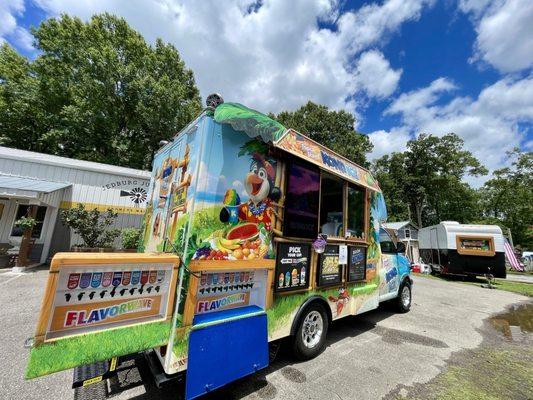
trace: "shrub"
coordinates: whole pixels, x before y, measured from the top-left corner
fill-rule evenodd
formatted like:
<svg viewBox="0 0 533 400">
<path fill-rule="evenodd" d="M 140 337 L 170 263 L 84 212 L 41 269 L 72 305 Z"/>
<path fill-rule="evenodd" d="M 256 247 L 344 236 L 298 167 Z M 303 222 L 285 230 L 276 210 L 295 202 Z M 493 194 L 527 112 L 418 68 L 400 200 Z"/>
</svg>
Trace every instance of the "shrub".
<svg viewBox="0 0 533 400">
<path fill-rule="evenodd" d="M 126 228 L 122 230 L 122 247 L 125 249 L 136 249 L 138 248 L 141 232 L 139 229 L 135 228 Z"/>
<path fill-rule="evenodd" d="M 61 211 L 60 217 L 63 224 L 71 229 L 82 238 L 85 246 L 90 248 L 105 247 L 111 247 L 113 242 L 120 234 L 120 229 L 109 229 L 116 219 L 118 214 L 109 208 L 104 214 L 96 209 L 88 211 L 83 204 L 78 204 L 77 207 Z"/>
</svg>

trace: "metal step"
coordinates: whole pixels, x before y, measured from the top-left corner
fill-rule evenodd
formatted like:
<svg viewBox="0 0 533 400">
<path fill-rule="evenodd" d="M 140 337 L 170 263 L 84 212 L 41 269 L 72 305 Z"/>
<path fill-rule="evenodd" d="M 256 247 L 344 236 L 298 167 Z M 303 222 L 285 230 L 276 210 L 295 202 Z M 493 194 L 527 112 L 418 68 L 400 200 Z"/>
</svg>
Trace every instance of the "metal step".
<svg viewBox="0 0 533 400">
<path fill-rule="evenodd" d="M 76 367 L 73 370 L 73 379 L 72 388 L 91 385 L 92 384 L 100 382 L 116 374 L 118 361 L 118 357 L 115 357 L 110 360 L 88 364 Z"/>
</svg>

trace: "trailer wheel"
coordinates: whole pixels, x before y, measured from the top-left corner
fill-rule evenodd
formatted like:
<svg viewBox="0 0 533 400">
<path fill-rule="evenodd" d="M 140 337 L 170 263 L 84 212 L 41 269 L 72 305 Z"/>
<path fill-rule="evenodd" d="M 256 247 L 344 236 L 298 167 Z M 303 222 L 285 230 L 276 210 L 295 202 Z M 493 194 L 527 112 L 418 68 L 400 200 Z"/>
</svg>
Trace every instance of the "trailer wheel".
<svg viewBox="0 0 533 400">
<path fill-rule="evenodd" d="M 300 317 L 295 335 L 293 337 L 293 351 L 296 357 L 301 360 L 307 360 L 315 357 L 323 351 L 325 344 L 326 337 L 328 329 L 328 317 L 324 308 L 321 304 L 315 302 L 308 305 Z"/>
<path fill-rule="evenodd" d="M 405 313 L 409 311 L 411 306 L 412 296 L 411 287 L 410 283 L 406 279 L 401 285 L 399 290 L 398 295 L 395 301 L 396 309 L 401 313 Z"/>
</svg>

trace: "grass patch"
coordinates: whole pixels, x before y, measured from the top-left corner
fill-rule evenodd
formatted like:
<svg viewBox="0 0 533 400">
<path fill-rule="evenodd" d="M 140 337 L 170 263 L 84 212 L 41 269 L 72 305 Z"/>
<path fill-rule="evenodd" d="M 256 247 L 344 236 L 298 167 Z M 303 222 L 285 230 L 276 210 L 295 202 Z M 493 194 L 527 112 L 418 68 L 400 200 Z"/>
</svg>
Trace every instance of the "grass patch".
<svg viewBox="0 0 533 400">
<path fill-rule="evenodd" d="M 445 371 L 428 383 L 423 385 L 415 385 L 406 396 L 395 396 L 399 399 L 424 400 L 428 399 L 445 400 L 488 400 L 521 399 L 529 398 L 533 390 L 533 348 L 517 346 L 493 347 L 484 346 L 476 350 L 469 351 L 454 361 Z"/>
<path fill-rule="evenodd" d="M 29 362 L 26 372 L 26 379 L 30 379 L 79 366 L 109 359 L 113 357 L 130 354 L 147 349 L 163 345 L 168 342 L 170 327 L 171 323 L 167 321 L 150 323 L 87 334 L 79 336 L 60 339 L 54 342 L 46 343 L 31 349 Z"/>
<path fill-rule="evenodd" d="M 495 285 L 496 289 L 512 292 L 531 297 L 533 297 L 533 284 L 524 282 L 518 282 L 508 281 L 504 279 L 495 279 Z M 479 278 L 464 278 L 464 280 L 460 277 L 446 277 L 426 274 L 414 273 L 414 275 L 423 277 L 424 278 L 434 279 L 444 281 L 452 281 L 460 283 L 472 285 L 480 287 L 482 284 L 486 284 L 486 280 Z"/>
</svg>

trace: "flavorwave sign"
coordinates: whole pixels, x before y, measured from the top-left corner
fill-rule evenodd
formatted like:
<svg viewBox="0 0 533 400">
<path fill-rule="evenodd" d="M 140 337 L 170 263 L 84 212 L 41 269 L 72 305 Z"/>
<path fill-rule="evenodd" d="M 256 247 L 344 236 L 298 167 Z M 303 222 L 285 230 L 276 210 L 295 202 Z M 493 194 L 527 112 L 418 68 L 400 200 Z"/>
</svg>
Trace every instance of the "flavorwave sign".
<svg viewBox="0 0 533 400">
<path fill-rule="evenodd" d="M 222 296 L 211 297 L 199 299 L 197 303 L 196 312 L 198 314 L 200 314 L 228 309 L 248 305 L 249 301 L 249 293 L 245 292 L 241 292 Z"/>
<path fill-rule="evenodd" d="M 142 299 L 137 299 L 106 307 L 89 310 L 73 311 L 69 311 L 66 313 L 64 327 L 85 326 L 106 321 L 123 315 L 145 311 L 150 311 L 154 304 L 153 299 L 147 298 Z"/>
</svg>

